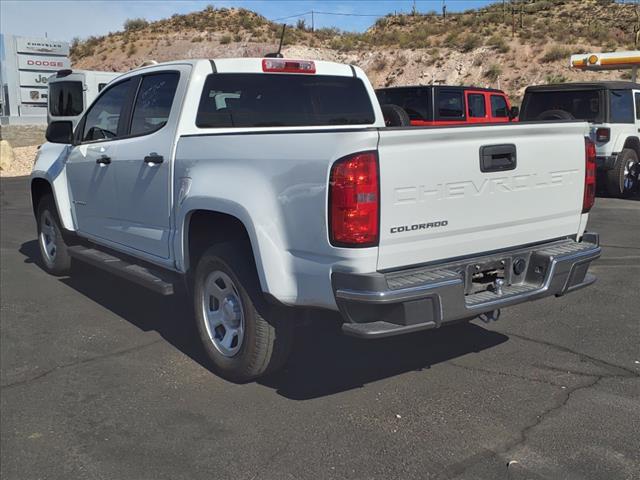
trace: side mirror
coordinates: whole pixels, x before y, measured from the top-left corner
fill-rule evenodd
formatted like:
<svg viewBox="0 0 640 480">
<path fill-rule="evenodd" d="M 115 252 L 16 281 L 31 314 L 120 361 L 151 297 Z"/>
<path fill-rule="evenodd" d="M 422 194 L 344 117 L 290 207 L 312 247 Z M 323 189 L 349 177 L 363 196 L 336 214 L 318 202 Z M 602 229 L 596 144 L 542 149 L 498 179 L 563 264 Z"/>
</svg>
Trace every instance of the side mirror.
<svg viewBox="0 0 640 480">
<path fill-rule="evenodd" d="M 52 121 L 48 126 L 46 132 L 46 140 L 51 143 L 69 144 L 73 144 L 73 125 L 71 121 Z"/>
<path fill-rule="evenodd" d="M 519 115 L 519 107 L 517 106 L 512 106 L 509 111 L 509 116 L 510 120 L 512 120 L 516 119 Z"/>
</svg>

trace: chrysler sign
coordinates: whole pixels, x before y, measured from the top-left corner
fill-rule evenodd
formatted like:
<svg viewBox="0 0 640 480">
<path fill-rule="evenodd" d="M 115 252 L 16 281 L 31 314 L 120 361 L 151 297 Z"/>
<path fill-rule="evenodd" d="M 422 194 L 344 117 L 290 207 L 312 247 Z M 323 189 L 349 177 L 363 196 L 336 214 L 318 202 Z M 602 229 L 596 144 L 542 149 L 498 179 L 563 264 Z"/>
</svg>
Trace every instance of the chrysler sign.
<svg viewBox="0 0 640 480">
<path fill-rule="evenodd" d="M 16 53 L 43 54 L 49 54 L 67 56 L 69 55 L 69 44 L 65 42 L 53 41 L 46 39 L 35 39 L 23 37 L 16 37 Z"/>
</svg>

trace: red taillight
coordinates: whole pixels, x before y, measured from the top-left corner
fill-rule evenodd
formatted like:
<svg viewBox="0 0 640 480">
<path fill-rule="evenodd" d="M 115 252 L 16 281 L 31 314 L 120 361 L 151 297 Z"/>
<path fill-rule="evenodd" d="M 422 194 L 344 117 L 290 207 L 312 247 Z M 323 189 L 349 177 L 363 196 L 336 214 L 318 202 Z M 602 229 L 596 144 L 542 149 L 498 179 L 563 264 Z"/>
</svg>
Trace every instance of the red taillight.
<svg viewBox="0 0 640 480">
<path fill-rule="evenodd" d="M 301 73 L 314 74 L 316 70 L 314 61 L 293 60 L 274 58 L 266 58 L 262 60 L 262 68 L 264 72 L 291 73 Z"/>
<path fill-rule="evenodd" d="M 585 176 L 584 187 L 583 208 L 582 213 L 588 213 L 593 206 L 595 201 L 596 185 L 596 149 L 595 144 L 590 138 L 585 138 Z"/>
<path fill-rule="evenodd" d="M 359 247 L 374 246 L 378 244 L 379 222 L 379 189 L 377 152 L 361 152 L 343 158 L 335 162 L 331 170 L 329 186 L 329 235 L 331 243 L 336 246 Z"/>
<path fill-rule="evenodd" d="M 610 139 L 610 129 L 608 128 L 597 128 L 596 131 L 596 141 L 598 142 L 605 143 L 609 141 Z"/>
</svg>

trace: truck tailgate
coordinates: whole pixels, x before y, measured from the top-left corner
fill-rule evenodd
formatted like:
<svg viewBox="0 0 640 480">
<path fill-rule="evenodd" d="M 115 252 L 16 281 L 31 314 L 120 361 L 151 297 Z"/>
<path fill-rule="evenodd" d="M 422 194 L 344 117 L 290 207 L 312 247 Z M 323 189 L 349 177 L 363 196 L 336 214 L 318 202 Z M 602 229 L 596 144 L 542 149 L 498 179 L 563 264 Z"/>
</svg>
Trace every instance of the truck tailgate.
<svg viewBox="0 0 640 480">
<path fill-rule="evenodd" d="M 379 148 L 381 209 L 378 269 L 385 270 L 499 250 L 576 234 L 579 228 L 584 190 L 586 123 L 567 123 L 514 124 L 471 127 L 424 129 L 420 128 L 380 129 Z"/>
</svg>

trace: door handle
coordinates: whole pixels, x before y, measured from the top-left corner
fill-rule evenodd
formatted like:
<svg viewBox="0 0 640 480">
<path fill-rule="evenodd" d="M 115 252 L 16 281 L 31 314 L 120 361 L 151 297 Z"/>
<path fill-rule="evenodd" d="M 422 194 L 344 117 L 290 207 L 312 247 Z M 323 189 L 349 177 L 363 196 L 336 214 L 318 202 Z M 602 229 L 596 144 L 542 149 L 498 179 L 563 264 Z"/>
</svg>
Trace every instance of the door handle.
<svg viewBox="0 0 640 480">
<path fill-rule="evenodd" d="M 111 163 L 111 159 L 110 157 L 106 155 L 102 155 L 96 159 L 96 163 L 99 164 L 103 165 L 107 165 Z"/>
<path fill-rule="evenodd" d="M 163 163 L 164 159 L 162 155 L 158 155 L 157 153 L 153 152 L 148 155 L 144 157 L 144 162 L 148 164 L 158 164 Z"/>
<path fill-rule="evenodd" d="M 503 144 L 499 145 L 482 146 L 480 149 L 480 170 L 483 172 L 495 172 L 513 170 L 516 168 L 517 162 L 517 157 L 516 146 L 513 144 Z"/>
</svg>

